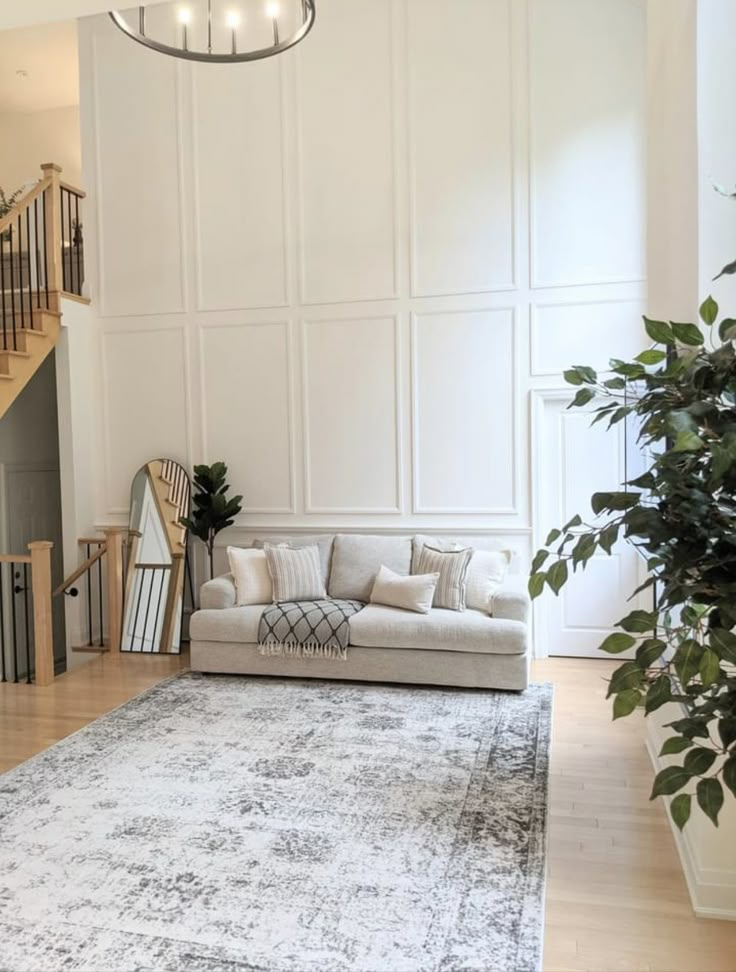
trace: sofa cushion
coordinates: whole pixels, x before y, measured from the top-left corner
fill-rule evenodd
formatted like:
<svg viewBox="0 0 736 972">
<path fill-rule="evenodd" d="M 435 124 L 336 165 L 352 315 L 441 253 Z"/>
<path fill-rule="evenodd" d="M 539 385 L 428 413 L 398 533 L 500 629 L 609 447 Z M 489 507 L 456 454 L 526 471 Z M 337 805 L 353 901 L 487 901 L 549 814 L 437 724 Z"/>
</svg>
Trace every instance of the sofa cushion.
<svg viewBox="0 0 736 972">
<path fill-rule="evenodd" d="M 369 535 L 337 534 L 334 541 L 328 593 L 333 598 L 355 599 L 368 602 L 377 575 L 382 565 L 401 575 L 408 575 L 410 571 L 412 550 L 412 537 Z"/>
<path fill-rule="evenodd" d="M 427 614 L 419 614 L 385 606 L 370 604 L 350 619 L 350 645 L 366 647 L 428 649 L 493 654 L 522 654 L 527 649 L 527 628 L 522 622 L 489 617 L 487 613 L 471 610 L 460 613 L 451 610 L 435 608 Z"/>
<path fill-rule="evenodd" d="M 322 577 L 326 586 L 329 575 L 334 536 L 330 534 L 316 534 L 318 535 L 293 536 L 289 535 L 277 536 L 266 536 L 254 538 L 251 547 L 262 549 L 266 543 L 277 546 L 284 544 L 295 549 L 317 545 L 319 553 Z"/>
<path fill-rule="evenodd" d="M 190 622 L 190 636 L 192 640 L 205 641 L 246 643 L 250 644 L 257 643 L 259 624 L 265 605 L 250 605 L 232 608 L 199 610 L 192 615 Z"/>
</svg>

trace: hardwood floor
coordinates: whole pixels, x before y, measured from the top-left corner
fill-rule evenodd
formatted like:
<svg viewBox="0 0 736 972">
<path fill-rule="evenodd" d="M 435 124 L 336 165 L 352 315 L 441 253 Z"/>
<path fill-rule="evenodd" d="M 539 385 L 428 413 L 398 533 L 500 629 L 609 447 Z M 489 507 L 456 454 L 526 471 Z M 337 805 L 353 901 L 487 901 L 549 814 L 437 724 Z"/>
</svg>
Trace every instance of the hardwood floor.
<svg viewBox="0 0 736 972">
<path fill-rule="evenodd" d="M 603 660 L 552 659 L 534 663 L 534 679 L 554 682 L 555 692 L 552 753 L 545 953 L 545 972 L 736 972 L 736 923 L 698 919 L 694 916 L 663 807 L 648 801 L 652 772 L 643 742 L 643 727 L 637 718 L 612 723 L 605 695 L 605 678 L 614 665 Z M 0 684 L 0 770 L 6 770 L 187 665 L 186 657 L 103 655 L 61 677 L 47 688 Z"/>
</svg>

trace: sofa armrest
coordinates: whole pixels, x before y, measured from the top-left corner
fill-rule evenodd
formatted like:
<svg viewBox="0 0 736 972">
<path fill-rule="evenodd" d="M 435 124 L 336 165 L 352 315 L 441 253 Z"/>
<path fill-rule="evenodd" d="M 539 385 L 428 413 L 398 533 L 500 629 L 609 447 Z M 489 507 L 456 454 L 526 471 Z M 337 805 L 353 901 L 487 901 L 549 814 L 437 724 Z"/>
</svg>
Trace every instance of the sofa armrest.
<svg viewBox="0 0 736 972">
<path fill-rule="evenodd" d="M 530 599 L 528 594 L 520 589 L 505 587 L 497 591 L 492 598 L 491 609 L 490 613 L 492 617 L 528 623 L 530 610 Z"/>
<path fill-rule="evenodd" d="M 215 578 L 203 584 L 200 590 L 200 609 L 225 609 L 234 607 L 236 603 L 236 590 L 232 574 L 227 574 Z"/>
</svg>

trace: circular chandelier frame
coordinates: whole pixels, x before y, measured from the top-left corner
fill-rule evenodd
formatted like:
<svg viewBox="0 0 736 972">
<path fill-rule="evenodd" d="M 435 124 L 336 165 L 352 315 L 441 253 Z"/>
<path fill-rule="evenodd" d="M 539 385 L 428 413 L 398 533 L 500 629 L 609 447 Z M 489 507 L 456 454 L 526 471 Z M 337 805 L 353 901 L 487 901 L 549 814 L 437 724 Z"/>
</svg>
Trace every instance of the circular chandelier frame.
<svg viewBox="0 0 736 972">
<path fill-rule="evenodd" d="M 214 63 L 234 63 L 260 60 L 277 55 L 293 47 L 305 38 L 314 25 L 316 12 L 316 0 L 301 0 L 304 17 L 302 25 L 294 34 L 267 47 L 243 52 L 214 52 L 211 48 L 211 32 L 209 25 L 211 18 L 211 4 L 212 0 L 208 0 L 208 51 L 201 51 L 168 45 L 145 34 L 144 7 L 139 7 L 139 24 L 137 30 L 129 24 L 120 12 L 112 11 L 108 14 L 118 28 L 127 36 L 142 45 L 159 53 L 191 61 Z M 279 33 L 275 28 L 275 36 Z"/>
</svg>

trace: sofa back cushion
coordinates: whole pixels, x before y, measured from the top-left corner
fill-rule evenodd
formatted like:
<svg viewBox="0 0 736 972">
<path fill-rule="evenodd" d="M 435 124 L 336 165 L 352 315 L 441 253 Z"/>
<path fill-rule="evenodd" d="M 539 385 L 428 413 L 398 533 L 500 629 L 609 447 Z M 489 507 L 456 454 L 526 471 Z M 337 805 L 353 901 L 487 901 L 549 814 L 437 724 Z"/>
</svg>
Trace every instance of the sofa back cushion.
<svg viewBox="0 0 736 972">
<path fill-rule="evenodd" d="M 334 541 L 328 592 L 331 597 L 369 601 L 373 584 L 382 565 L 401 575 L 409 575 L 412 555 L 412 537 L 369 535 L 337 534 Z"/>
<path fill-rule="evenodd" d="M 262 550 L 266 543 L 274 546 L 285 545 L 294 549 L 300 549 L 304 547 L 317 546 L 319 551 L 320 567 L 323 581 L 326 587 L 329 574 L 334 535 L 330 534 L 304 536 L 296 535 L 270 536 L 258 537 L 253 540 L 251 546 Z"/>
</svg>

